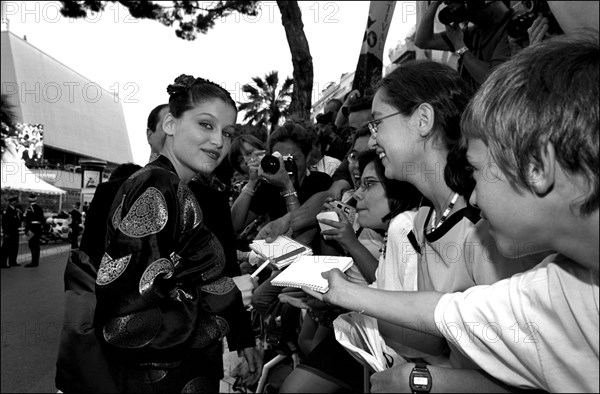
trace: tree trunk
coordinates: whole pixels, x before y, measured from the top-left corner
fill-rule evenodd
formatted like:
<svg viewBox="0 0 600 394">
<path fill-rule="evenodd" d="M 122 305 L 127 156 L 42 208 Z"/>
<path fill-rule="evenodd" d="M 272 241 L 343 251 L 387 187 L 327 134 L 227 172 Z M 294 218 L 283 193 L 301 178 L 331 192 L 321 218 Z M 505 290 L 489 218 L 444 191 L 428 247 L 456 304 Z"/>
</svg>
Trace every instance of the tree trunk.
<svg viewBox="0 0 600 394">
<path fill-rule="evenodd" d="M 290 115 L 294 115 L 306 120 L 310 119 L 312 86 L 314 77 L 313 70 L 313 64 L 308 43 L 303 28 L 302 15 L 297 1 L 283 1 L 279 0 L 277 3 L 282 16 L 282 21 L 286 34 L 292 57 L 294 82 L 289 111 Z"/>
</svg>

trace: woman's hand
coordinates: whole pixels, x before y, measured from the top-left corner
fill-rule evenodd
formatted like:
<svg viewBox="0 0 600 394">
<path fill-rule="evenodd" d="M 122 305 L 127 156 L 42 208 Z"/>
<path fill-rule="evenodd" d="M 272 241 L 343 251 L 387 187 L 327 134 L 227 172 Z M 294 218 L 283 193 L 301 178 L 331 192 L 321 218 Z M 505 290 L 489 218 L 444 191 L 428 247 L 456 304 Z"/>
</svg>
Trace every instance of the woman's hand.
<svg viewBox="0 0 600 394">
<path fill-rule="evenodd" d="M 307 294 L 300 289 L 292 288 L 284 288 L 282 292 L 278 296 L 279 300 L 283 303 L 287 303 L 291 305 L 300 309 L 306 309 L 323 310 L 331 308 L 322 301 L 319 300 Z"/>
<path fill-rule="evenodd" d="M 262 356 L 260 350 L 256 347 L 243 348 L 243 355 L 247 362 L 249 370 L 247 375 L 242 378 L 242 385 L 246 387 L 250 386 L 257 382 L 261 376 L 263 365 Z"/>
<path fill-rule="evenodd" d="M 246 159 L 246 163 L 248 167 L 249 173 L 249 183 L 252 183 L 252 186 L 255 186 L 256 182 L 258 182 L 259 178 L 259 174 L 260 162 L 262 156 L 264 156 L 265 152 L 264 150 L 258 150 L 249 155 Z"/>
<path fill-rule="evenodd" d="M 337 213 L 339 221 L 335 221 L 326 219 L 319 219 L 319 222 L 335 228 L 333 229 L 329 229 L 321 232 L 325 240 L 334 240 L 340 244 L 347 252 L 350 249 L 352 245 L 358 242 L 355 232 L 351 223 L 349 223 L 348 219 L 343 211 L 329 203 L 325 203 L 324 207 Z"/>
<path fill-rule="evenodd" d="M 415 365 L 414 363 L 404 363 L 400 364 L 397 364 L 386 370 L 372 375 L 370 380 L 371 382 L 371 393 L 378 393 L 376 392 L 384 393 L 394 392 L 397 393 L 411 393 L 412 391 L 409 384 L 409 376 Z"/>
<path fill-rule="evenodd" d="M 250 304 L 254 288 L 256 288 L 258 284 L 256 279 L 251 277 L 250 275 L 246 274 L 247 275 L 237 276 L 232 278 L 237 287 L 240 291 L 242 295 L 242 299 L 245 307 L 246 307 Z"/>
<path fill-rule="evenodd" d="M 546 38 L 547 31 L 549 26 L 547 18 L 539 15 L 534 21 L 530 28 L 527 29 L 528 34 L 529 38 L 529 44 L 530 46 L 538 43 L 542 41 Z"/>
<path fill-rule="evenodd" d="M 264 226 L 259 232 L 255 239 L 259 240 L 264 239 L 269 243 L 274 241 L 279 235 L 292 235 L 292 230 L 290 225 L 291 221 L 289 214 L 281 217 L 277 219 L 271 221 Z"/>
<path fill-rule="evenodd" d="M 455 51 L 465 46 L 464 39 L 464 35 L 463 31 L 460 26 L 456 25 L 446 25 L 446 34 L 448 38 L 452 43 L 454 47 Z"/>
<path fill-rule="evenodd" d="M 303 291 L 318 300 L 343 307 L 349 309 L 353 308 L 344 305 L 344 297 L 348 292 L 348 288 L 357 285 L 352 284 L 340 270 L 336 268 L 329 271 L 324 272 L 321 274 L 323 278 L 327 279 L 329 286 L 329 290 L 325 293 L 319 293 L 307 287 L 302 287 Z"/>
</svg>

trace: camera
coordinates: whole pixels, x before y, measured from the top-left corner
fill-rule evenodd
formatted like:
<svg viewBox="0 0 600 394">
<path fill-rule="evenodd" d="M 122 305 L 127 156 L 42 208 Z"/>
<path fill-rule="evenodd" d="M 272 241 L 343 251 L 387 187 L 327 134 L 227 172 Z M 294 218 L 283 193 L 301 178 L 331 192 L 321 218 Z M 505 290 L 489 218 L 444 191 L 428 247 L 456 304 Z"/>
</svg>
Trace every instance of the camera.
<svg viewBox="0 0 600 394">
<path fill-rule="evenodd" d="M 328 112 L 326 113 L 320 114 L 316 116 L 316 123 L 318 124 L 327 125 L 335 123 L 335 120 L 333 116 L 335 114 L 332 112 Z"/>
<path fill-rule="evenodd" d="M 356 214 L 356 208 L 353 207 L 347 204 L 343 203 L 339 201 L 334 201 L 330 204 L 343 211 L 346 216 L 351 224 L 355 224 Z"/>
<path fill-rule="evenodd" d="M 521 3 L 523 10 L 515 13 L 507 25 L 507 34 L 514 39 L 524 39 L 528 37 L 528 33 L 527 31 L 532 25 L 534 21 L 540 14 L 548 19 L 548 34 L 561 34 L 562 30 L 557 21 L 552 14 L 547 1 L 537 1 L 522 1 Z"/>
<path fill-rule="evenodd" d="M 264 172 L 270 174 L 276 174 L 280 167 L 280 163 L 277 156 L 270 154 L 266 154 L 261 160 L 260 164 Z M 296 165 L 294 159 L 292 155 L 282 156 L 284 166 L 290 178 L 294 179 L 296 171 Z"/>
<path fill-rule="evenodd" d="M 449 25 L 468 21 L 468 11 L 465 3 L 461 1 L 462 2 L 446 2 L 446 7 L 441 10 L 438 15 L 438 18 L 441 23 L 445 25 Z"/>
<path fill-rule="evenodd" d="M 438 15 L 438 18 L 441 23 L 445 25 L 449 25 L 468 22 L 470 18 L 470 12 L 482 9 L 486 6 L 486 2 L 479 0 L 469 0 L 465 1 L 444 1 L 446 7 L 441 10 Z"/>
</svg>

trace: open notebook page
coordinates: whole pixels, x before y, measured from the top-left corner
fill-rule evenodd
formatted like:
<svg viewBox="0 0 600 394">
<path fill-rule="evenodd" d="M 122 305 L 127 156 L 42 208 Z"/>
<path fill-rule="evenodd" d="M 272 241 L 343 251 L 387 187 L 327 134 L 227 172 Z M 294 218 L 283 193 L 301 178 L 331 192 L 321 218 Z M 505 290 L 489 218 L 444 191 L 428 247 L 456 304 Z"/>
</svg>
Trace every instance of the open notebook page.
<svg viewBox="0 0 600 394">
<path fill-rule="evenodd" d="M 277 286 L 302 288 L 300 287 L 305 286 L 319 292 L 324 293 L 328 291 L 328 281 L 321 276 L 321 273 L 337 268 L 344 272 L 354 263 L 351 257 L 337 256 L 302 256 L 279 275 L 272 280 L 271 284 Z"/>
</svg>

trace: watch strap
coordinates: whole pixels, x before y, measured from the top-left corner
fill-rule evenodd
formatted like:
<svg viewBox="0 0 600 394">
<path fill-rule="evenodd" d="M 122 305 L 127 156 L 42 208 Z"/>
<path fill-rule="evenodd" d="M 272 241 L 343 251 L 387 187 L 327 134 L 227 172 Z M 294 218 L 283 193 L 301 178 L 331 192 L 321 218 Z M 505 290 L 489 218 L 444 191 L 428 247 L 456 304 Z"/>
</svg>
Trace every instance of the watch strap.
<svg viewBox="0 0 600 394">
<path fill-rule="evenodd" d="M 469 48 L 465 46 L 462 47 L 455 51 L 455 53 L 458 57 L 460 59 L 465 53 L 469 51 Z"/>
</svg>

